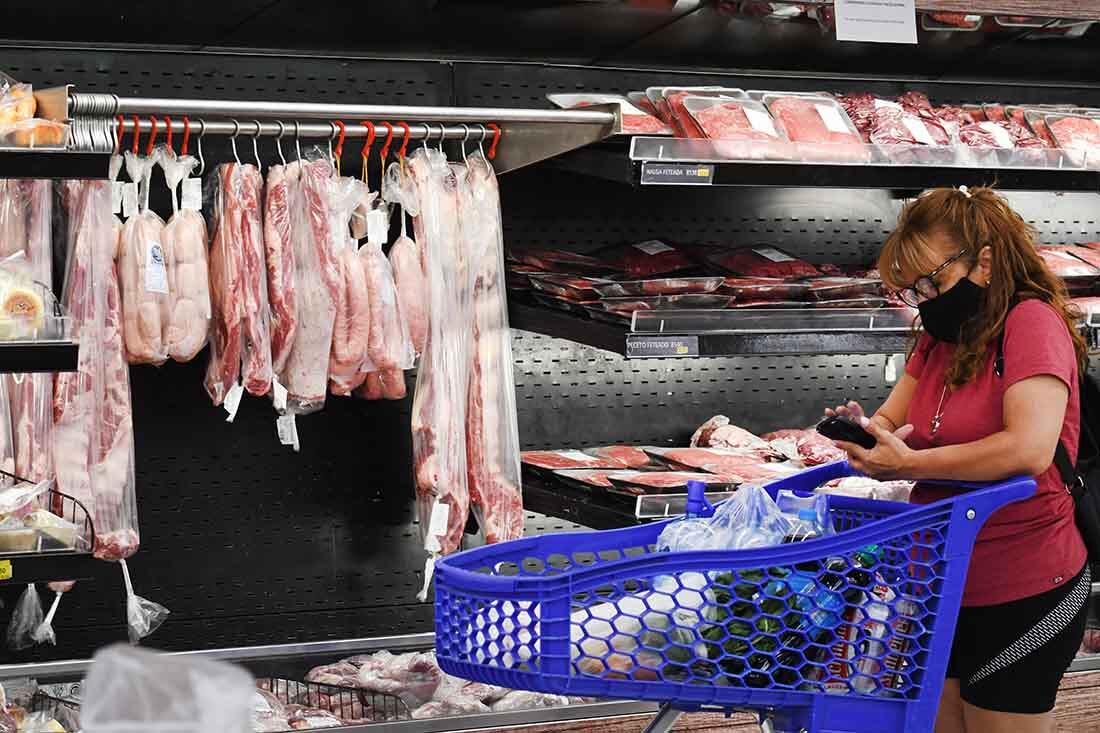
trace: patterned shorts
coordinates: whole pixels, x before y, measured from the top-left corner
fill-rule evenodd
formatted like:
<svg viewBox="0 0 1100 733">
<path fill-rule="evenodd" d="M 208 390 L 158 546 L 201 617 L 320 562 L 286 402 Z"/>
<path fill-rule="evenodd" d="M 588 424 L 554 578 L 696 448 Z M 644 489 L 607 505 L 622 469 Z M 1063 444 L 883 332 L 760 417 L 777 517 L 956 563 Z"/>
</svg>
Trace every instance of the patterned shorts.
<svg viewBox="0 0 1100 733">
<path fill-rule="evenodd" d="M 1035 714 L 1051 711 L 1063 675 L 1082 642 L 1086 623 L 1091 580 L 1089 566 L 1088 562 L 1074 578 L 1049 591 L 1005 604 L 961 608 L 946 677 L 960 680 L 962 700 L 978 707 L 994 711 Z"/>
</svg>

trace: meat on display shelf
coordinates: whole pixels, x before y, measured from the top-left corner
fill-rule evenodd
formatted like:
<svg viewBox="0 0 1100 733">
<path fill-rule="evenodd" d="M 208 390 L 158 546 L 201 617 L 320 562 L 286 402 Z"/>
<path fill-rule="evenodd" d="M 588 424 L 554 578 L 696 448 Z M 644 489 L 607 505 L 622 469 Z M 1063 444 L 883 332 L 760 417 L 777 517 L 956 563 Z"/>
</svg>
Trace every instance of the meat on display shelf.
<svg viewBox="0 0 1100 733">
<path fill-rule="evenodd" d="M 755 355 L 816 354 L 853 354 L 904 353 L 910 338 L 912 317 L 908 309 L 800 309 L 636 311 L 631 324 L 616 325 L 513 300 L 510 306 L 510 326 L 574 341 L 632 358 L 660 358 Z"/>
</svg>

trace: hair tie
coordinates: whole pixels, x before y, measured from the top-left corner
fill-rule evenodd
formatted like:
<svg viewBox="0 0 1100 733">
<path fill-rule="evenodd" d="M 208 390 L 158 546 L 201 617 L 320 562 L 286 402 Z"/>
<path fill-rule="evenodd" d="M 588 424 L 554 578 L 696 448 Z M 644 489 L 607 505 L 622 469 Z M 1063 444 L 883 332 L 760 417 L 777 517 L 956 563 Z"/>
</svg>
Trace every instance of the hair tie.
<svg viewBox="0 0 1100 733">
<path fill-rule="evenodd" d="M 967 198 L 969 199 L 973 196 L 969 191 L 967 186 L 961 185 L 956 189 L 961 193 Z"/>
</svg>

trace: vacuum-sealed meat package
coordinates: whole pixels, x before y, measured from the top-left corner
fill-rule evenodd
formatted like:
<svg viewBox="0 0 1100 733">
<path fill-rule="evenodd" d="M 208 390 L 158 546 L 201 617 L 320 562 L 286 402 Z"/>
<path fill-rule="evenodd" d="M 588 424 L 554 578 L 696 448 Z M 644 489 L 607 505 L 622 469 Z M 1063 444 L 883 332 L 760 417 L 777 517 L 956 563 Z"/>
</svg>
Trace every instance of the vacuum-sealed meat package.
<svg viewBox="0 0 1100 733">
<path fill-rule="evenodd" d="M 682 250 L 675 245 L 665 241 L 655 239 L 636 243 L 610 246 L 593 254 L 612 267 L 625 278 L 634 279 L 643 279 L 680 272 L 694 268 L 698 265 Z"/>
<path fill-rule="evenodd" d="M 808 161 L 819 161 L 845 163 L 861 163 L 870 160 L 870 154 L 863 142 L 857 129 L 848 118 L 843 108 L 835 99 L 823 97 L 808 97 L 778 94 L 764 97 L 764 102 L 777 124 L 794 145 L 800 159 Z"/>
<path fill-rule="evenodd" d="M 792 160 L 796 154 L 785 133 L 778 127 L 764 104 L 750 99 L 729 99 L 693 96 L 685 98 L 683 105 L 707 138 L 714 140 L 714 149 L 720 156 L 737 160 Z"/>
<path fill-rule="evenodd" d="M 1052 114 L 1043 118 L 1050 133 L 1057 146 L 1065 151 L 1075 165 L 1100 170 L 1100 120 L 1078 115 Z"/>
<path fill-rule="evenodd" d="M 154 159 L 126 151 L 125 156 L 127 170 L 132 180 L 139 182 L 144 197 L 138 214 L 129 218 L 124 225 L 117 260 L 124 327 L 123 335 L 128 359 L 133 364 L 149 363 L 161 364 L 169 358 L 163 336 L 169 317 L 169 297 L 168 276 L 162 243 L 164 239 L 164 221 L 148 205 L 148 189 Z"/>
<path fill-rule="evenodd" d="M 632 471 L 619 471 L 610 474 L 607 478 L 611 485 L 611 492 L 635 496 L 686 491 L 688 483 L 697 481 L 705 484 L 708 490 L 720 490 L 729 488 L 741 482 L 738 478 L 716 474 L 684 471 L 658 471 L 654 472 Z"/>
<path fill-rule="evenodd" d="M 819 276 L 820 272 L 816 267 L 787 253 L 777 247 L 760 245 L 755 247 L 746 247 L 729 250 L 724 249 L 711 252 L 708 258 L 709 262 L 733 275 L 791 280 Z"/>
<path fill-rule="evenodd" d="M 349 227 L 352 212 L 367 194 L 367 185 L 356 177 L 334 177 L 329 185 L 330 239 L 329 247 L 339 276 L 335 289 L 335 313 L 328 370 L 330 392 L 337 395 L 347 395 L 362 383 L 366 372 L 373 369 L 363 369 L 369 342 L 373 338 L 382 339 L 381 321 L 375 322 L 371 299 L 372 295 L 356 242 L 351 235 Z M 394 327 L 400 326 L 394 313 Z"/>
<path fill-rule="evenodd" d="M 931 115 L 914 114 L 898 108 L 883 107 L 875 110 L 869 134 L 869 140 L 876 145 L 881 153 L 893 162 L 901 164 L 949 164 L 955 161 L 955 153 L 949 133 L 938 119 Z"/>
<path fill-rule="evenodd" d="M 882 284 L 880 280 L 843 277 L 824 277 L 814 278 L 806 281 L 809 297 L 815 301 L 832 301 L 849 300 L 869 296 L 880 296 L 882 291 Z"/>
<path fill-rule="evenodd" d="M 549 273 L 532 273 L 528 277 L 535 289 L 558 297 L 580 302 L 596 300 L 599 296 L 597 286 L 609 281 L 601 279 L 570 275 L 561 275 Z"/>
<path fill-rule="evenodd" d="M 192 156 L 178 156 L 162 151 L 161 161 L 173 206 L 173 214 L 164 228 L 163 247 L 167 270 L 169 297 L 169 312 L 164 331 L 165 346 L 169 357 L 176 361 L 185 362 L 194 358 L 206 343 L 210 324 L 211 313 L 208 258 L 208 241 L 206 223 L 200 211 L 193 208 L 180 208 L 177 194 L 181 182 L 191 174 L 198 161 Z"/>
<path fill-rule="evenodd" d="M 593 285 L 594 292 L 603 297 L 617 297 L 640 296 L 698 294 L 712 293 L 722 286 L 724 278 L 720 276 L 711 276 L 707 277 L 670 277 L 623 281 L 602 281 Z"/>
<path fill-rule="evenodd" d="M 593 257 L 562 250 L 535 248 L 528 249 L 512 247 L 509 251 L 510 256 L 517 261 L 547 272 L 563 274 L 600 275 L 614 274 L 616 270 L 614 266 Z"/>
<path fill-rule="evenodd" d="M 560 450 L 545 450 L 525 451 L 521 453 L 521 461 L 523 465 L 548 470 L 573 469 L 610 469 L 617 470 L 629 468 L 627 464 L 617 456 L 607 455 L 595 455 L 575 449 L 564 449 Z"/>
<path fill-rule="evenodd" d="M 698 294 L 643 296 L 613 298 L 604 298 L 601 303 L 605 310 L 617 313 L 632 313 L 639 310 L 705 309 L 719 309 L 727 307 L 733 299 L 729 296 L 718 293 Z"/>
<path fill-rule="evenodd" d="M 779 278 L 751 277 L 726 277 L 718 291 L 735 297 L 734 307 L 739 307 L 749 303 L 789 301 L 802 301 L 810 299 L 808 282 L 786 280 Z"/>
<path fill-rule="evenodd" d="M 599 104 L 617 104 L 621 111 L 622 130 L 623 134 L 640 135 L 671 135 L 674 131 L 654 114 L 635 105 L 632 100 L 620 95 L 612 94 L 548 94 L 547 99 L 563 109 L 577 109 Z"/>
<path fill-rule="evenodd" d="M 1084 248 L 1057 246 L 1039 246 L 1037 251 L 1051 271 L 1057 276 L 1065 280 L 1068 286 L 1075 287 L 1086 287 L 1092 285 L 1100 276 L 1100 270 L 1084 258 L 1075 255 L 1076 251 Z"/>
</svg>

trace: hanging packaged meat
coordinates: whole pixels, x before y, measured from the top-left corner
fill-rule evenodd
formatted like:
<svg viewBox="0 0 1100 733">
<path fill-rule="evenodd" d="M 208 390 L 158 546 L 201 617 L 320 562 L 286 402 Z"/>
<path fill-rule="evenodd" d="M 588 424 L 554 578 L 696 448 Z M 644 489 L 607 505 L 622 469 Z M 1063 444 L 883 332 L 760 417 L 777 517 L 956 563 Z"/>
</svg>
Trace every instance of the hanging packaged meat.
<svg viewBox="0 0 1100 733">
<path fill-rule="evenodd" d="M 341 282 L 341 272 L 330 252 L 332 216 L 329 191 L 334 169 L 328 159 L 300 161 L 300 177 L 291 204 L 295 266 L 295 285 L 297 316 L 296 334 L 288 355 L 284 373 L 280 380 L 288 391 L 288 411 L 294 414 L 305 414 L 323 408 L 326 395 L 338 289 Z"/>
<path fill-rule="evenodd" d="M 163 338 L 165 327 L 169 319 L 169 291 L 167 270 L 162 243 L 164 239 L 164 221 L 148 207 L 149 185 L 154 159 L 149 155 L 142 156 L 133 151 L 125 151 L 126 169 L 132 180 L 139 183 L 141 205 L 137 214 L 126 221 L 118 251 L 119 288 L 121 292 L 124 342 L 129 362 L 135 364 L 149 363 L 161 365 L 168 357 Z"/>
<path fill-rule="evenodd" d="M 167 273 L 169 295 L 168 318 L 164 331 L 165 344 L 169 357 L 179 362 L 187 362 L 194 358 L 206 343 L 211 315 L 208 263 L 208 241 L 206 224 L 200 212 L 192 208 L 181 208 L 178 190 L 183 180 L 191 175 L 198 161 L 191 156 L 177 156 L 167 147 L 161 151 L 160 161 L 170 193 L 174 213 L 165 226 L 163 244 Z"/>
<path fill-rule="evenodd" d="M 425 584 L 419 598 L 425 599 L 437 556 L 458 550 L 469 510 L 465 437 L 469 355 L 469 303 L 465 259 L 458 217 L 459 203 L 456 178 L 443 153 L 423 147 L 410 156 L 408 163 L 417 187 L 420 214 L 415 223 L 417 240 L 426 248 L 430 320 L 429 333 L 418 374 L 412 412 L 414 474 L 420 530 L 428 557 L 425 569 Z"/>
<path fill-rule="evenodd" d="M 55 384 L 53 445 L 59 490 L 78 499 L 89 512 L 95 529 L 94 555 L 99 559 L 120 561 L 125 579 L 129 578 L 126 561 L 139 547 L 134 468 L 133 431 L 128 369 L 124 347 L 121 303 L 115 262 L 111 259 L 121 233 L 117 219 L 111 215 L 110 185 L 99 181 L 64 182 L 63 191 L 68 217 L 67 264 L 62 301 L 69 315 L 74 338 L 79 342 L 77 371 L 59 373 Z M 145 634 L 156 628 L 167 610 L 134 594 L 127 581 L 127 619 L 132 634 Z"/>
<path fill-rule="evenodd" d="M 466 159 L 468 172 L 460 191 L 463 239 L 470 269 L 472 325 L 466 424 L 467 466 L 470 503 L 487 542 L 494 543 L 520 538 L 523 533 L 524 518 L 520 477 L 520 451 L 515 398 L 514 367 L 508 318 L 498 184 L 491 163 L 477 151 Z"/>
<path fill-rule="evenodd" d="M 242 364 L 241 369 L 243 386 L 252 396 L 264 396 L 270 391 L 273 376 L 270 319 L 267 278 L 265 261 L 261 201 L 263 178 L 258 168 L 249 164 L 238 165 L 239 181 L 235 190 L 240 199 L 229 203 L 240 207 L 240 244 L 242 256 L 243 276 Z"/>
<path fill-rule="evenodd" d="M 389 255 L 401 318 L 405 322 L 414 351 L 419 356 L 423 351 L 428 329 L 428 288 L 422 249 L 408 234 L 406 224 L 406 214 L 416 217 L 419 212 L 416 199 L 416 189 L 404 159 L 389 165 L 383 184 L 383 198 L 392 205 L 396 205 L 400 223 L 400 234 L 391 247 Z"/>
<path fill-rule="evenodd" d="M 266 259 L 268 293 L 271 315 L 271 346 L 273 371 L 282 380 L 288 357 L 296 335 L 297 319 L 294 246 L 290 205 L 294 198 L 300 175 L 300 163 L 294 162 L 287 165 L 273 165 L 268 169 L 264 211 L 264 247 Z"/>
<path fill-rule="evenodd" d="M 357 255 L 357 247 L 349 228 L 352 212 L 366 199 L 373 200 L 375 195 L 369 192 L 367 184 L 355 177 L 333 177 L 330 186 L 330 247 L 339 276 L 335 289 L 336 305 L 329 365 L 329 386 L 334 395 L 347 395 L 362 383 L 365 377 L 361 367 L 367 356 L 368 344 L 378 326 L 372 319 L 371 298 L 375 295 L 369 287 L 366 275 Z"/>
<path fill-rule="evenodd" d="M 240 181 L 239 167 L 234 164 L 223 164 L 217 168 L 218 186 L 213 214 L 214 231 L 209 254 L 209 278 L 212 314 L 210 337 L 210 356 L 205 383 L 207 391 L 215 405 L 224 405 L 229 398 L 230 413 L 235 414 L 234 402 L 239 400 L 241 389 L 239 385 L 244 308 L 243 289 L 244 285 L 243 256 L 240 240 L 242 214 L 235 191 Z"/>
</svg>

